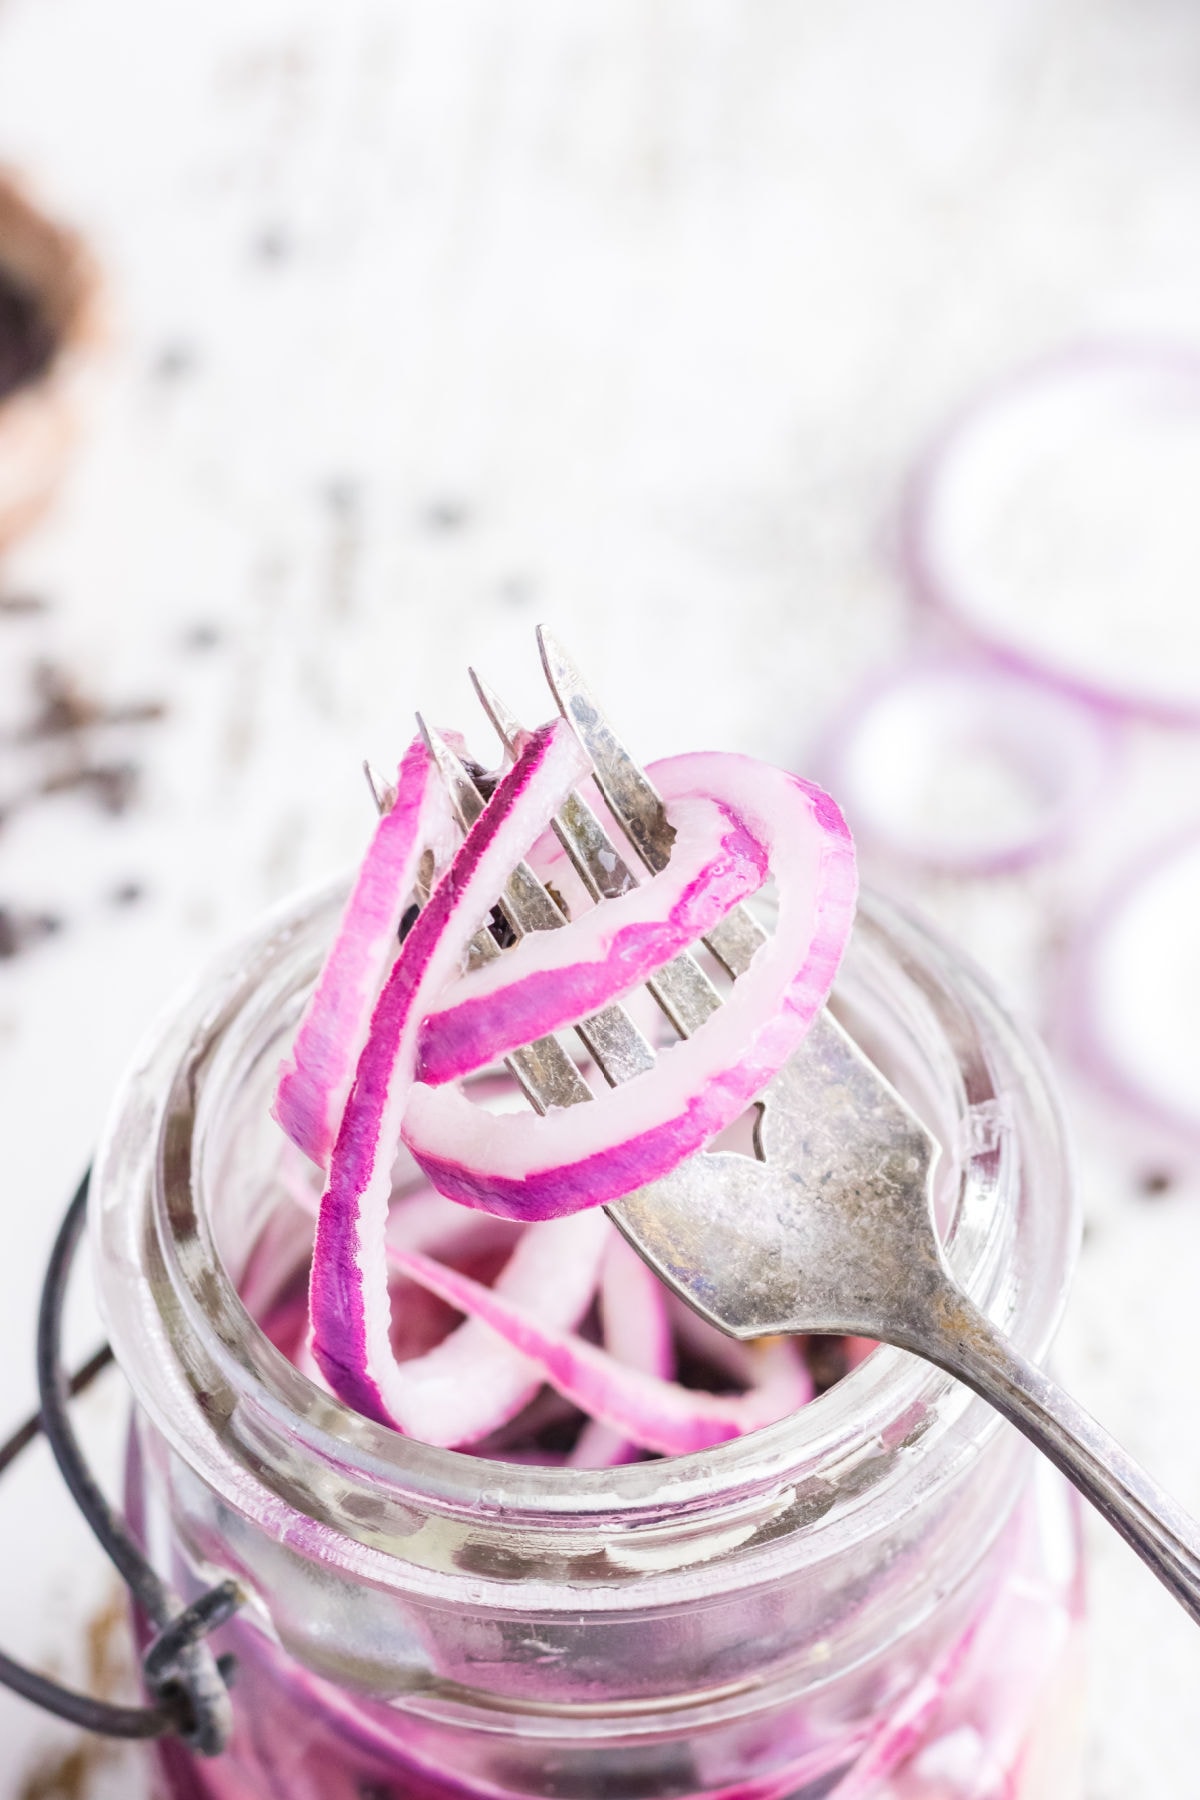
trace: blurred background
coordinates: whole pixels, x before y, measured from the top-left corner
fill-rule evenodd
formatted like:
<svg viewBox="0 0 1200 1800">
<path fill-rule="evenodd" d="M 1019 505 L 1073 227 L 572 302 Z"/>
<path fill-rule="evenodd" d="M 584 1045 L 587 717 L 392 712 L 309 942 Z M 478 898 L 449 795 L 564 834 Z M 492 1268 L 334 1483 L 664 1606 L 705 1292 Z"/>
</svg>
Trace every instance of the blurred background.
<svg viewBox="0 0 1200 1800">
<path fill-rule="evenodd" d="M 1200 875 L 1193 831 L 1200 819 L 1200 14 L 1183 0 L 842 0 L 580 0 L 569 8 L 533 0 L 221 0 L 165 7 L 142 0 L 0 2 L 0 855 L 0 1111 L 5 1159 L 0 1296 L 0 1429 L 30 1408 L 35 1292 L 50 1239 L 124 1066 L 147 1023 L 220 944 L 283 894 L 348 862 L 371 827 L 360 759 L 395 764 L 415 710 L 474 732 L 468 661 L 532 718 L 544 715 L 533 627 L 547 620 L 579 659 L 638 751 L 734 746 L 824 778 L 846 804 L 868 878 L 925 908 L 982 963 L 1050 1040 L 1077 1143 L 1087 1231 L 1058 1365 L 1069 1386 L 1194 1510 L 1200 1509 L 1200 1445 L 1194 1432 L 1200 1256 Z M 1088 1800 L 1194 1800 L 1200 1638 L 1122 1546 L 1095 1528 Z M 101 1685 L 120 1667 L 120 1604 L 38 1450 L 0 1491 L 0 1627 L 4 1647 Z M 0 1694 L 0 1798 L 141 1797 L 138 1754 L 96 1749 Z M 88 1404 L 97 1443 L 115 1443 L 126 1400 L 111 1378 Z"/>
</svg>

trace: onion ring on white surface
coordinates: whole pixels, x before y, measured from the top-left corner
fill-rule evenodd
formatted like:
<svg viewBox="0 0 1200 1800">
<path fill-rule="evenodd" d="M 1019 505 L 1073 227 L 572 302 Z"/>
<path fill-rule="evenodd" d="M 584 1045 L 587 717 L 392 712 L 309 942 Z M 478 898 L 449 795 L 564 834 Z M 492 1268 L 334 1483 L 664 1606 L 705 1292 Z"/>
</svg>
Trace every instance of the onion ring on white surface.
<svg viewBox="0 0 1200 1800">
<path fill-rule="evenodd" d="M 978 657 L 918 657 L 872 681 L 846 704 L 814 757 L 823 781 L 838 794 L 855 837 L 895 858 L 945 872 L 974 876 L 1012 872 L 1060 850 L 1085 819 L 1100 794 L 1113 749 L 1112 727 L 1076 701 Z"/>
<path fill-rule="evenodd" d="M 919 464 L 908 489 L 902 517 L 902 559 L 914 592 L 1014 666 L 1109 711 L 1191 726 L 1200 723 L 1200 509 L 1200 349 L 1102 342 L 1046 358 L 991 387 L 959 416 Z"/>
<path fill-rule="evenodd" d="M 1157 1132 L 1194 1155 L 1200 1151 L 1200 887 L 1200 825 L 1164 845 L 1157 854 L 1122 879 L 1101 904 L 1080 937 L 1072 965 L 1069 997 L 1068 1042 L 1080 1067 L 1099 1086 Z"/>
</svg>

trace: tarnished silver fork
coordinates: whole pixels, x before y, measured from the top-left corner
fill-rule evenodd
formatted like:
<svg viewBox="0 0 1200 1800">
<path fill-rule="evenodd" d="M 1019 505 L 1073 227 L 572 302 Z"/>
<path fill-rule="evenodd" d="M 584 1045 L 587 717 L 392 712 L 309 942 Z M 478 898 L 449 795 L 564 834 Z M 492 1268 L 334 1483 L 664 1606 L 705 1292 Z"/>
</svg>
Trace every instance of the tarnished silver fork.
<svg viewBox="0 0 1200 1800">
<path fill-rule="evenodd" d="M 914 1352 L 965 1382 L 1025 1433 L 1117 1529 L 1196 1621 L 1200 1622 L 1200 1529 L 1082 1408 L 1018 1351 L 959 1287 L 944 1257 L 933 1217 L 932 1182 L 938 1143 L 846 1032 L 824 1011 L 796 1055 L 758 1097 L 757 1160 L 719 1151 L 695 1155 L 672 1174 L 606 1208 L 619 1229 L 679 1296 L 730 1336 L 832 1333 L 871 1337 Z M 578 671 L 546 631 L 539 633 L 545 671 L 557 704 L 589 754 L 604 801 L 647 869 L 657 872 L 669 859 L 673 834 L 660 797 L 611 729 Z M 591 807 L 573 794 L 554 822 L 555 833 L 587 889 L 597 901 L 626 892 L 637 880 Z M 599 1071 L 613 1085 L 644 1071 L 654 1060 L 654 1049 L 623 1008 L 613 1005 L 576 1027 Z M 539 1111 L 592 1098 L 583 1076 L 556 1038 L 514 1052 L 509 1064 Z M 646 984 L 682 1035 L 698 1029 L 722 1000 L 695 958 L 685 953 Z M 516 934 L 564 924 L 565 914 L 531 869 L 522 864 L 500 897 L 500 908 Z M 744 972 L 766 934 L 746 908 L 736 908 L 704 942 L 733 977 Z M 473 823 L 486 801 L 470 772 L 436 733 L 425 732 L 464 828 Z M 486 711 L 510 752 L 522 728 L 492 689 L 473 676 Z M 503 954 L 485 931 L 475 942 L 480 957 Z"/>
</svg>

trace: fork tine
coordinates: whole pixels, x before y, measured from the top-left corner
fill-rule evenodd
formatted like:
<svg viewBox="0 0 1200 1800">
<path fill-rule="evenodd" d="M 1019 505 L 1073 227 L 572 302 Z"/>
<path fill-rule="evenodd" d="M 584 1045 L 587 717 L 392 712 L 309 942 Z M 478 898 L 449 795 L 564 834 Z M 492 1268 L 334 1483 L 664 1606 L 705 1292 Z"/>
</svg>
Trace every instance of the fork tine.
<svg viewBox="0 0 1200 1800">
<path fill-rule="evenodd" d="M 369 760 L 364 759 L 362 766 L 364 775 L 378 812 L 381 816 L 390 811 L 395 802 L 396 794 L 395 786 L 391 783 L 376 770 Z"/>
<path fill-rule="evenodd" d="M 544 671 L 556 703 L 592 760 L 596 780 L 611 810 L 648 867 L 656 872 L 666 866 L 674 836 L 660 796 L 616 735 L 577 668 L 547 627 L 538 627 L 538 639 Z M 733 977 L 745 972 L 757 950 L 766 942 L 766 933 L 744 906 L 735 907 L 703 941 Z"/>
<path fill-rule="evenodd" d="M 556 703 L 591 757 L 598 786 L 648 868 L 656 873 L 667 865 L 674 836 L 659 795 L 623 747 L 576 668 L 546 626 L 539 626 L 537 636 L 544 671 Z"/>
<path fill-rule="evenodd" d="M 564 916 L 554 900 L 525 863 L 520 863 L 513 872 L 498 902 L 503 915 L 518 936 L 529 930 L 551 929 L 564 923 Z M 441 735 L 426 724 L 418 713 L 418 724 L 448 790 L 452 806 L 464 829 L 469 829 L 483 811 L 486 801 L 469 770 Z"/>
<path fill-rule="evenodd" d="M 468 675 L 478 699 L 505 749 L 510 755 L 515 754 L 517 742 L 525 730 L 516 716 L 507 706 L 495 690 L 479 673 L 474 667 L 468 667 Z"/>
<path fill-rule="evenodd" d="M 544 1114 L 553 1106 L 571 1105 L 594 1098 L 575 1065 L 555 1038 L 545 1038 L 513 1052 L 503 1060 L 537 1111 Z M 467 773 L 444 742 L 418 715 L 420 730 L 456 802 L 455 809 L 460 822 L 469 829 L 469 815 L 482 810 L 483 802 Z M 502 952 L 486 926 L 470 942 L 473 963 L 492 961 Z M 431 878 L 418 882 L 418 902 L 427 903 Z"/>
<path fill-rule="evenodd" d="M 579 795 L 571 794 L 552 826 L 572 863 L 595 899 L 618 897 L 636 885 L 636 880 L 594 812 Z M 687 1037 L 697 1030 L 721 1003 L 719 994 L 692 955 L 683 952 L 646 981 L 649 991 L 680 1034 Z M 522 733 L 524 727 L 491 687 L 473 669 L 470 674 L 478 695 L 500 737 L 511 753 Z"/>
<path fill-rule="evenodd" d="M 637 885 L 636 879 L 607 836 L 594 812 L 578 794 L 571 793 L 551 825 L 593 898 L 617 898 Z M 472 669 L 470 675 L 480 701 L 508 751 L 515 753 L 524 728 L 490 685 Z"/>
<path fill-rule="evenodd" d="M 613 1005 L 583 1020 L 575 1028 L 606 1081 L 612 1086 L 652 1069 L 656 1059 L 651 1045 L 621 1007 Z M 500 896 L 499 906 L 517 934 L 558 927 L 567 922 L 556 902 L 527 864 L 518 864 Z M 452 804 L 461 821 L 470 826 L 486 804 L 466 767 L 438 734 L 419 721 L 440 772 L 446 779 Z M 554 1045 L 573 1072 L 575 1067 L 552 1038 L 542 1042 Z"/>
</svg>

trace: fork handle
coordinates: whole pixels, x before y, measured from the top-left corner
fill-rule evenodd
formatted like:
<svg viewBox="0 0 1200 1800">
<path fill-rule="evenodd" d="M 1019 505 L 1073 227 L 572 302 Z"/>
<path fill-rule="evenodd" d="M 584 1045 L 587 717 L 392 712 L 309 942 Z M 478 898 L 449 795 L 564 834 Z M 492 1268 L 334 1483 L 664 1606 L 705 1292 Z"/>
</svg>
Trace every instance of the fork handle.
<svg viewBox="0 0 1200 1800">
<path fill-rule="evenodd" d="M 953 1288 L 936 1309 L 937 1323 L 921 1341 L 908 1346 L 966 1383 L 1022 1431 L 1116 1529 L 1198 1624 L 1200 1620 L 1200 1527 L 1073 1398 L 1024 1357 L 968 1299 Z"/>
</svg>

